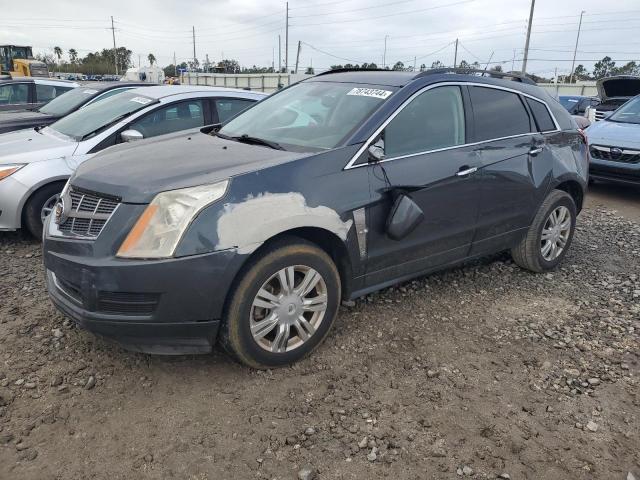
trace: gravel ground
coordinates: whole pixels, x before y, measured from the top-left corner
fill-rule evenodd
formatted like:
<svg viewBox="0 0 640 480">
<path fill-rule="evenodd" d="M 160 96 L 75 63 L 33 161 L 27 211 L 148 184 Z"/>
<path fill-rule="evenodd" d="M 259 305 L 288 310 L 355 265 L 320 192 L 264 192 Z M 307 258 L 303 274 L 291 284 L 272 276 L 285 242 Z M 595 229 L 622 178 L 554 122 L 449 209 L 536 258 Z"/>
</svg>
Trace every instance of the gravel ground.
<svg viewBox="0 0 640 480">
<path fill-rule="evenodd" d="M 558 272 L 537 276 L 517 268 L 505 254 L 378 292 L 343 308 L 333 331 L 313 356 L 290 368 L 258 372 L 239 366 L 220 353 L 208 356 L 156 357 L 128 353 L 75 327 L 54 309 L 46 298 L 39 245 L 16 234 L 0 234 L 0 440 L 0 479 L 362 479 L 385 478 L 412 479 L 640 479 L 640 391 L 638 387 L 640 315 L 640 225 L 599 206 L 583 211 L 572 250 Z"/>
</svg>

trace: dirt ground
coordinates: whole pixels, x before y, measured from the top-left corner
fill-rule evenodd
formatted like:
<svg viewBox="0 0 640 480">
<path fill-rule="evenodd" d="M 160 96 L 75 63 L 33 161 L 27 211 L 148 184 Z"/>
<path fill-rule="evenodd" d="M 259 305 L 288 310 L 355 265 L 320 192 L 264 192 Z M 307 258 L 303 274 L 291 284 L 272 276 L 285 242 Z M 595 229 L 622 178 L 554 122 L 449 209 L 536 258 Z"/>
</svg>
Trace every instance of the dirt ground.
<svg viewBox="0 0 640 480">
<path fill-rule="evenodd" d="M 540 276 L 522 271 L 504 254 L 378 292 L 343 308 L 332 332 L 315 354 L 293 367 L 259 372 L 239 366 L 220 353 L 207 356 L 155 357 L 126 352 L 75 327 L 52 307 L 45 293 L 39 244 L 13 233 L 0 235 L 0 479 L 360 479 L 623 479 L 640 478 L 640 243 L 639 202 L 632 200 L 617 214 L 601 200 L 608 194 L 601 186 L 581 216 L 575 242 L 560 270 Z"/>
</svg>

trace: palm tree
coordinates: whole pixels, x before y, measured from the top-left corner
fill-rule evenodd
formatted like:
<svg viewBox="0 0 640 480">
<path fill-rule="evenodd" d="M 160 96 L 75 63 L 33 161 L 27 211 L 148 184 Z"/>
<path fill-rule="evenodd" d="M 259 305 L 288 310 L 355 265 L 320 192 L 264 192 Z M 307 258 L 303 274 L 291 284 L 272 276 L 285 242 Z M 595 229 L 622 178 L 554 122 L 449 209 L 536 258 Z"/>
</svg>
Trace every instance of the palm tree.
<svg viewBox="0 0 640 480">
<path fill-rule="evenodd" d="M 62 49 L 58 46 L 57 46 L 53 48 L 54 52 L 54 53 L 58 60 L 58 64 L 60 62 L 61 58 L 61 57 L 63 53 Z"/>
<path fill-rule="evenodd" d="M 73 64 L 75 64 L 77 60 L 78 54 L 78 53 L 75 49 L 71 48 L 73 49 L 69 49 L 68 53 L 70 58 L 70 62 Z"/>
<path fill-rule="evenodd" d="M 151 53 L 150 53 L 147 58 L 151 66 L 153 66 L 154 62 L 156 61 L 156 57 Z"/>
</svg>

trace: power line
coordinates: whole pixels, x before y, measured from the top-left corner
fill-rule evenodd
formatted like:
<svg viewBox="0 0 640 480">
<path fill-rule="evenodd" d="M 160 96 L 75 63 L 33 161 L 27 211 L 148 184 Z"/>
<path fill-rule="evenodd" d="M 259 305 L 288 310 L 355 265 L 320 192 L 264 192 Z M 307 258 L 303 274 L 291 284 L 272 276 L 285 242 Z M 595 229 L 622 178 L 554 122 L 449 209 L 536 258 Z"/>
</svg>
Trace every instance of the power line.
<svg viewBox="0 0 640 480">
<path fill-rule="evenodd" d="M 323 13 L 310 14 L 310 15 L 293 16 L 290 18 L 303 18 L 323 16 L 332 15 L 336 15 L 361 11 L 379 8 L 386 8 L 392 5 L 402 4 L 407 3 L 414 2 L 417 0 L 398 0 L 398 1 L 386 3 L 387 4 L 380 4 L 372 6 L 358 8 L 354 9 L 339 11 L 335 11 Z"/>
<path fill-rule="evenodd" d="M 331 24 L 342 23 L 351 23 L 372 20 L 417 13 L 454 6 L 475 2 L 477 0 L 461 0 L 456 2 L 420 9 L 414 10 L 383 15 L 372 17 L 360 18 L 348 20 L 339 20 L 328 22 L 324 22 L 308 24 L 295 24 L 291 26 L 299 27 L 314 26 Z"/>
</svg>

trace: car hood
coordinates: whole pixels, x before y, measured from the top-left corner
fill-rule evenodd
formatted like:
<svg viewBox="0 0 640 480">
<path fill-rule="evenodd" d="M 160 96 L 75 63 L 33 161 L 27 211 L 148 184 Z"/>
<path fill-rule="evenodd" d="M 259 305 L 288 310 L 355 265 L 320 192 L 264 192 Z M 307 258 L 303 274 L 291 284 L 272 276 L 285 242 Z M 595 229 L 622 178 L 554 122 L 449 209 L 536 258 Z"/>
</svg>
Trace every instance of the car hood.
<svg viewBox="0 0 640 480">
<path fill-rule="evenodd" d="M 604 102 L 614 98 L 624 98 L 629 99 L 640 94 L 640 77 L 636 76 L 618 76 L 616 77 L 612 77 L 600 79 L 596 82 L 597 91 L 601 101 Z"/>
<path fill-rule="evenodd" d="M 51 116 L 37 111 L 23 110 L 22 111 L 4 112 L 0 113 L 0 133 L 14 131 L 20 129 L 45 125 L 48 125 L 54 122 L 58 117 Z"/>
<path fill-rule="evenodd" d="M 585 130 L 589 144 L 604 144 L 610 146 L 622 147 L 640 149 L 640 124 L 623 123 L 604 120 L 593 124 Z"/>
<path fill-rule="evenodd" d="M 72 155 L 77 146 L 76 142 L 64 139 L 57 136 L 48 129 L 37 131 L 34 129 L 27 129 L 1 134 L 0 135 L 0 164 L 17 163 L 27 163 Z"/>
<path fill-rule="evenodd" d="M 122 145 L 108 149 L 98 154 L 80 166 L 72 179 L 72 184 L 79 188 L 117 196 L 129 203 L 149 203 L 158 192 L 217 182 L 233 176 L 304 157 L 310 154 L 277 150 L 262 146 L 245 144 L 208 135 L 196 130 Z"/>
</svg>

